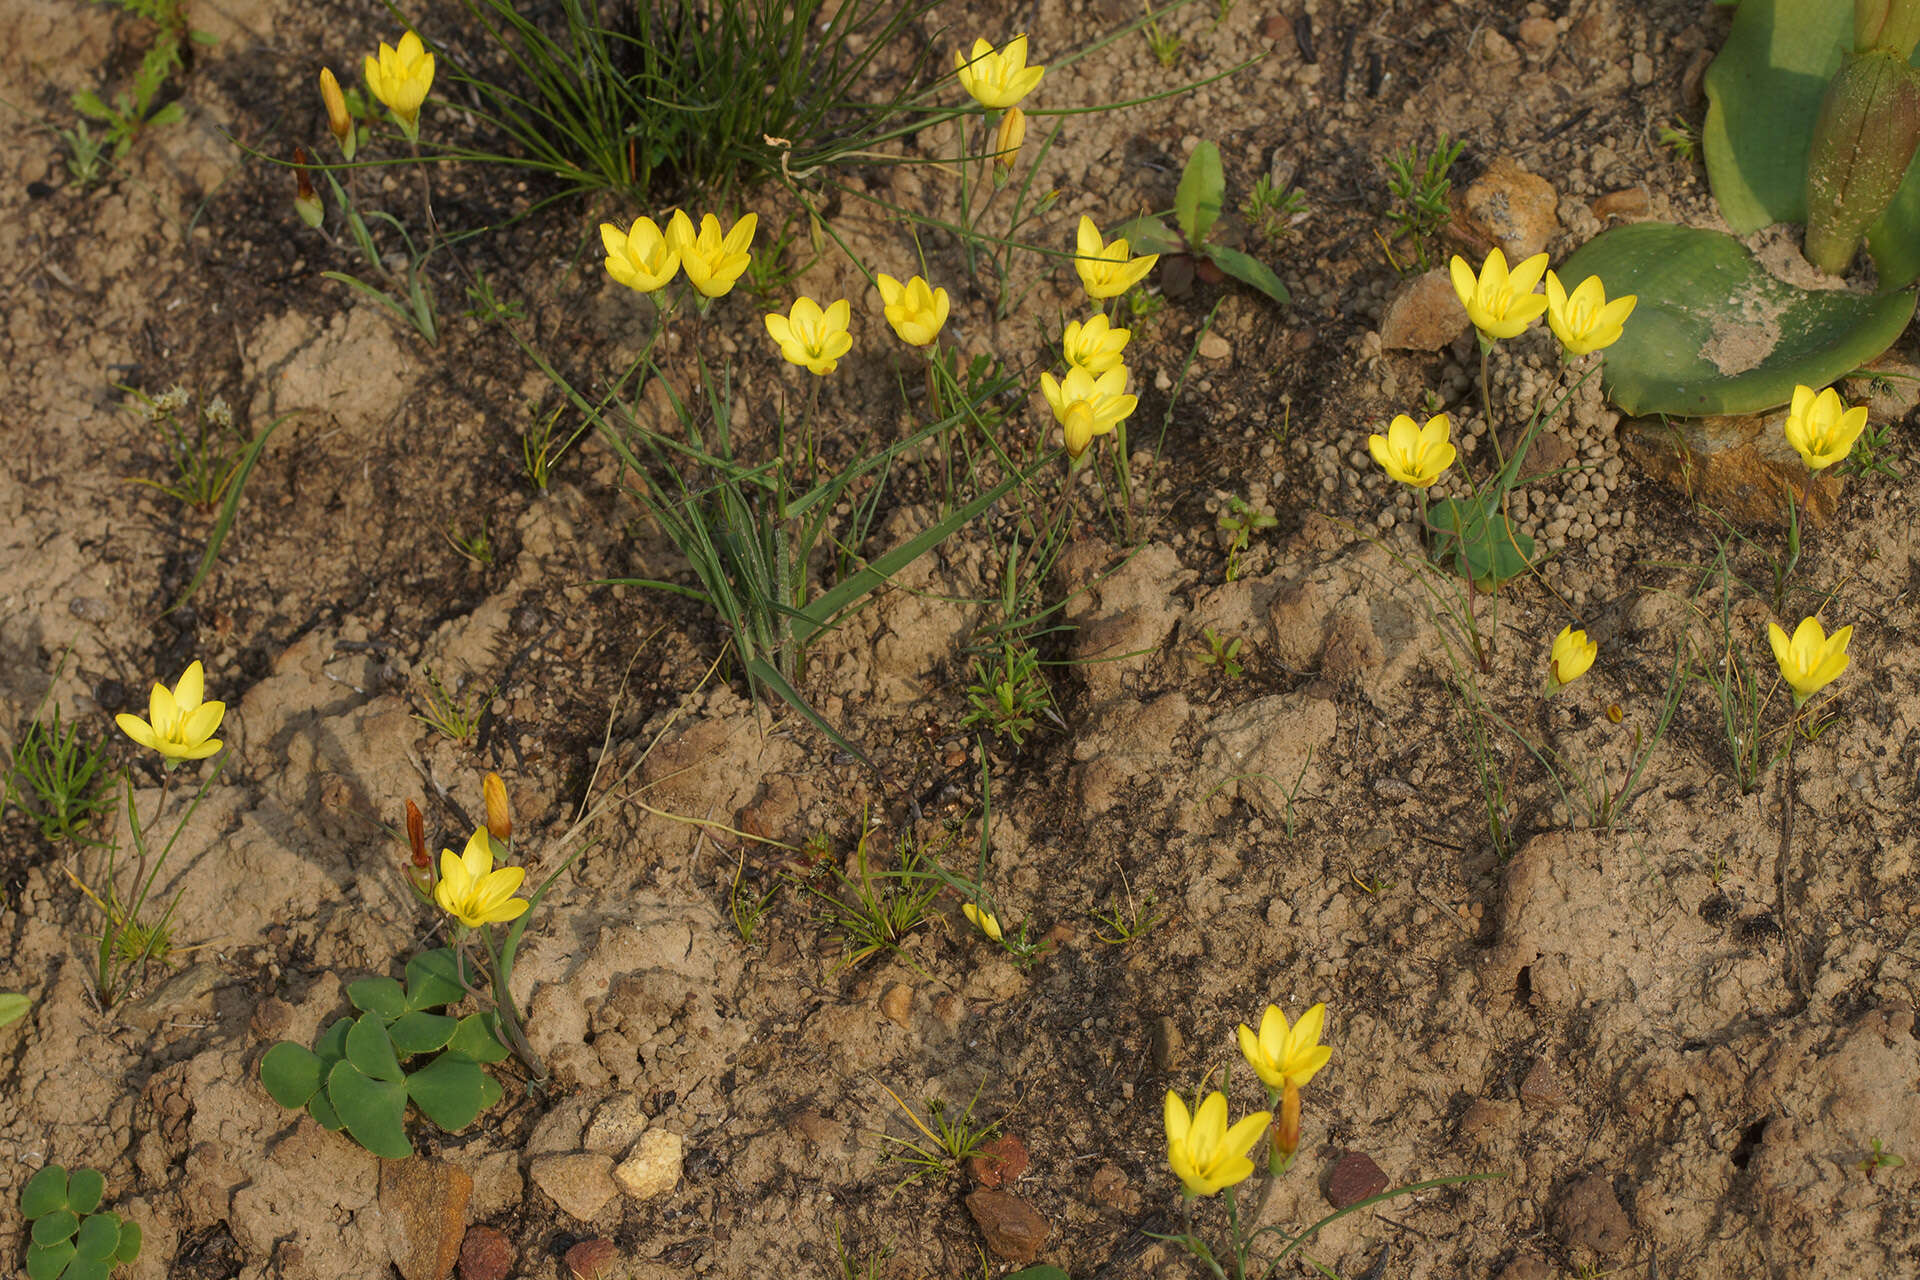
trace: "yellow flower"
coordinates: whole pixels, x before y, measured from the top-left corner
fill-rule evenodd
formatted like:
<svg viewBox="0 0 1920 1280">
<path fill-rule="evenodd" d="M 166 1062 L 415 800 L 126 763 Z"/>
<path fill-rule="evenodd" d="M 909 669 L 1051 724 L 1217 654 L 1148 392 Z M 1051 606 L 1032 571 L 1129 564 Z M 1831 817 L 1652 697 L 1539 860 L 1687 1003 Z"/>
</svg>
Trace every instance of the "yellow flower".
<svg viewBox="0 0 1920 1280">
<path fill-rule="evenodd" d="M 767 330 L 778 344 L 785 359 L 822 376 L 834 372 L 839 358 L 849 351 L 852 344 L 849 332 L 850 304 L 844 299 L 835 301 L 824 310 L 810 298 L 801 295 L 793 305 L 789 316 L 771 312 L 764 317 Z"/>
<path fill-rule="evenodd" d="M 1569 624 L 1556 636 L 1551 649 L 1550 666 L 1552 682 L 1556 690 L 1576 680 L 1590 669 L 1597 655 L 1597 644 L 1591 641 L 1584 630 L 1575 630 Z"/>
<path fill-rule="evenodd" d="M 483 793 L 486 816 L 486 827 L 491 837 L 504 843 L 510 841 L 512 833 L 511 811 L 504 782 L 497 773 L 490 772 L 484 776 Z"/>
<path fill-rule="evenodd" d="M 1509 273 L 1503 252 L 1497 247 L 1490 252 L 1478 277 L 1458 254 L 1449 261 L 1452 286 L 1484 342 L 1515 337 L 1526 330 L 1548 307 L 1548 298 L 1533 292 L 1550 260 L 1544 251 L 1529 258 Z"/>
<path fill-rule="evenodd" d="M 916 275 L 904 285 L 886 273 L 877 275 L 877 285 L 882 298 L 885 317 L 902 341 L 915 346 L 927 346 L 933 342 L 948 318 L 950 306 L 949 295 L 944 288 L 933 289 L 923 277 Z"/>
<path fill-rule="evenodd" d="M 1421 489 L 1429 487 L 1456 461 L 1457 449 L 1449 440 L 1450 419 L 1443 413 L 1430 418 L 1424 427 L 1417 426 L 1407 414 L 1398 415 L 1392 420 L 1387 435 L 1371 434 L 1368 440 L 1369 451 L 1377 464 L 1394 480 Z"/>
<path fill-rule="evenodd" d="M 1243 1023 L 1238 1028 L 1239 1047 L 1247 1062 L 1271 1091 L 1278 1092 L 1288 1085 L 1303 1086 L 1331 1059 L 1331 1048 L 1318 1043 L 1324 1025 L 1325 1007 L 1321 1002 L 1311 1007 L 1290 1027 L 1284 1013 L 1276 1006 L 1268 1005 L 1263 1014 L 1258 1034 Z"/>
<path fill-rule="evenodd" d="M 1779 625 L 1769 622 L 1769 640 L 1782 676 L 1793 689 L 1796 708 L 1841 675 L 1851 662 L 1847 650 L 1852 630 L 1851 625 L 1842 627 L 1829 637 L 1815 618 L 1807 617 L 1800 623 L 1790 639 Z"/>
<path fill-rule="evenodd" d="M 1799 453 L 1810 470 L 1818 471 L 1841 461 L 1847 456 L 1866 425 L 1868 410 L 1864 405 L 1847 408 L 1835 389 L 1829 387 L 1816 394 L 1809 386 L 1796 385 L 1784 428 L 1786 439 Z"/>
<path fill-rule="evenodd" d="M 1637 295 L 1626 295 L 1608 302 L 1601 280 L 1596 276 L 1589 276 L 1569 296 L 1555 273 L 1550 270 L 1545 274 L 1548 323 L 1570 358 L 1610 346 L 1620 338 L 1624 323 L 1637 305 Z"/>
<path fill-rule="evenodd" d="M 1191 1196 L 1209 1196 L 1247 1179 L 1255 1169 L 1247 1154 L 1260 1141 L 1272 1116 L 1264 1111 L 1248 1115 L 1229 1129 L 1227 1097 L 1217 1091 L 1209 1095 L 1191 1116 L 1183 1099 L 1172 1089 L 1165 1095 L 1164 1118 L 1168 1141 L 1168 1162 Z"/>
<path fill-rule="evenodd" d="M 605 269 L 616 282 L 643 293 L 651 293 L 663 287 L 673 279 L 681 266 L 681 253 L 649 216 L 637 218 L 628 231 L 622 232 L 615 224 L 601 223 L 600 230 L 606 254 Z"/>
<path fill-rule="evenodd" d="M 1082 368 L 1094 375 L 1122 365 L 1122 352 L 1131 338 L 1130 329 L 1112 328 L 1105 314 L 1096 314 L 1084 322 L 1075 321 L 1068 324 L 1062 338 L 1063 355 L 1070 368 Z"/>
<path fill-rule="evenodd" d="M 1078 225 L 1075 267 L 1089 297 L 1097 299 L 1115 298 L 1143 279 L 1157 261 L 1157 253 L 1130 259 L 1128 241 L 1123 237 L 1106 244 L 1090 217 L 1083 215 Z"/>
<path fill-rule="evenodd" d="M 986 937 L 995 942 L 1001 942 L 1003 938 L 1003 928 L 994 913 L 983 910 L 974 903 L 969 902 L 962 905 L 963 915 L 981 931 Z"/>
<path fill-rule="evenodd" d="M 953 53 L 957 76 L 963 89 L 985 108 L 1002 109 L 1013 107 L 1036 87 L 1044 74 L 1044 66 L 1027 67 L 1027 37 L 1023 34 L 1008 42 L 998 53 L 984 38 L 976 38 L 970 56 L 958 50 Z"/>
<path fill-rule="evenodd" d="M 1137 397 L 1126 393 L 1127 371 L 1124 365 L 1117 365 L 1096 376 L 1084 368 L 1072 367 L 1061 381 L 1046 372 L 1041 375 L 1042 391 L 1057 420 L 1064 428 L 1066 446 L 1071 457 L 1079 458 L 1095 436 L 1110 433 L 1137 408 Z"/>
<path fill-rule="evenodd" d="M 461 855 L 444 848 L 441 855 L 440 878 L 434 889 L 435 899 L 442 909 L 470 928 L 490 923 L 511 921 L 525 912 L 530 906 L 528 900 L 512 897 L 526 876 L 524 867 L 513 866 L 492 870 L 493 850 L 487 830 L 481 826 L 469 839 Z"/>
<path fill-rule="evenodd" d="M 372 95 L 392 111 L 410 141 L 417 140 L 419 112 L 433 82 L 435 66 L 434 56 L 426 51 L 418 35 L 409 29 L 402 37 L 397 49 L 381 42 L 377 56 L 367 55 L 364 66 L 365 79 Z"/>
<path fill-rule="evenodd" d="M 675 211 L 666 231 L 667 241 L 679 251 L 681 265 L 693 286 L 706 297 L 719 297 L 729 292 L 750 262 L 749 248 L 757 223 L 757 214 L 748 213 L 723 235 L 720 223 L 712 214 L 703 215 L 697 235 L 685 212 Z"/>
<path fill-rule="evenodd" d="M 350 161 L 354 158 L 357 140 L 354 125 L 337 78 L 330 68 L 323 67 L 319 76 L 319 85 L 328 118 L 329 127 L 341 149 L 345 160 Z"/>
<path fill-rule="evenodd" d="M 202 664 L 196 660 L 188 667 L 172 690 L 157 682 L 152 688 L 148 720 L 125 713 L 117 714 L 116 723 L 135 742 L 166 757 L 170 762 L 208 758 L 221 750 L 222 740 L 212 738 L 224 716 L 225 704 L 220 701 L 203 701 L 204 673 Z"/>
<path fill-rule="evenodd" d="M 1022 109 L 1016 106 L 1006 111 L 1001 120 L 996 136 L 994 158 L 1003 168 L 1010 170 L 1015 164 L 1027 131 L 1026 115 Z"/>
</svg>

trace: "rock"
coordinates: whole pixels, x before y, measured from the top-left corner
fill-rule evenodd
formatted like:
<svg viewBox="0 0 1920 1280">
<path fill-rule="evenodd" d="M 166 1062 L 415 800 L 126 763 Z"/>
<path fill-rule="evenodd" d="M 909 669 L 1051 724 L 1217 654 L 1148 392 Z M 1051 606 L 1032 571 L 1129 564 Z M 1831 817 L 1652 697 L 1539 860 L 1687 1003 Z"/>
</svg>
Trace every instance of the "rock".
<svg viewBox="0 0 1920 1280">
<path fill-rule="evenodd" d="M 1461 211 L 1467 229 L 1481 239 L 1502 249 L 1510 266 L 1543 251 L 1549 239 L 1558 230 L 1557 195 L 1548 181 L 1524 170 L 1506 156 L 1493 159 L 1481 176 L 1468 186 L 1461 196 Z"/>
<path fill-rule="evenodd" d="M 1635 52 L 1631 61 L 1631 77 L 1636 86 L 1645 86 L 1651 83 L 1654 77 L 1654 65 L 1650 56 L 1645 51 Z"/>
<path fill-rule="evenodd" d="M 421 1157 L 382 1161 L 378 1200 L 389 1256 L 406 1280 L 441 1280 L 450 1275 L 461 1251 L 466 1228 L 466 1212 L 473 1188 L 472 1179 L 458 1167 Z"/>
<path fill-rule="evenodd" d="M 468 1230 L 460 1249 L 458 1268 L 459 1280 L 505 1280 L 511 1274 L 514 1260 L 514 1251 L 508 1238 L 497 1229 L 486 1226 L 476 1226 Z"/>
<path fill-rule="evenodd" d="M 644 1110 L 641 1097 L 633 1093 L 619 1093 L 609 1098 L 597 1108 L 583 1135 L 582 1144 L 585 1150 L 617 1156 L 624 1155 L 647 1126 L 649 1119 Z"/>
<path fill-rule="evenodd" d="M 1213 361 L 1228 360 L 1232 354 L 1232 349 L 1229 343 L 1216 332 L 1210 331 L 1198 342 L 1197 353 L 1201 358 Z"/>
<path fill-rule="evenodd" d="M 1517 33 L 1521 42 L 1532 53 L 1541 57 L 1550 53 L 1559 35 L 1554 20 L 1544 17 L 1530 17 L 1520 22 Z"/>
<path fill-rule="evenodd" d="M 880 999 L 879 1008 L 882 1015 L 895 1024 L 904 1028 L 910 1025 L 914 990 L 906 984 L 893 984 Z"/>
<path fill-rule="evenodd" d="M 1592 214 L 1603 222 L 1612 217 L 1631 220 L 1648 217 L 1651 211 L 1651 203 L 1649 193 L 1645 187 L 1631 187 L 1610 192 L 1594 200 L 1591 206 Z M 1568 288 L 1575 287 L 1570 282 Z"/>
<path fill-rule="evenodd" d="M 1015 1263 L 1030 1263 L 1037 1257 L 1050 1231 L 1048 1222 L 1027 1202 L 1011 1193 L 988 1189 L 978 1189 L 966 1196 L 966 1207 L 985 1237 L 989 1248 L 996 1256 Z"/>
<path fill-rule="evenodd" d="M 1155 1018 L 1150 1031 L 1150 1052 L 1156 1070 L 1163 1073 L 1168 1072 L 1178 1064 L 1184 1041 L 1178 1025 L 1171 1017 L 1165 1015 Z"/>
<path fill-rule="evenodd" d="M 1130 1187 L 1127 1175 L 1116 1165 L 1106 1164 L 1096 1171 L 1091 1179 L 1090 1190 L 1093 1198 L 1105 1208 L 1116 1213 L 1127 1214 L 1137 1210 L 1140 1203 L 1140 1194 Z"/>
<path fill-rule="evenodd" d="M 565 1254 L 563 1261 L 567 1274 L 575 1280 L 613 1280 L 622 1257 L 618 1248 L 610 1239 L 594 1238 L 574 1244 Z"/>
<path fill-rule="evenodd" d="M 1737 525 L 1787 525 L 1787 494 L 1791 491 L 1801 524 L 1821 525 L 1832 517 L 1842 485 L 1834 467 L 1812 474 L 1783 436 L 1784 408 L 1762 414 L 1662 420 L 1657 417 L 1631 419 L 1620 426 L 1623 451 L 1651 477 L 1680 491 L 1691 500 L 1718 510 Z"/>
<path fill-rule="evenodd" d="M 1456 1133 L 1460 1143 L 1473 1148 L 1486 1148 L 1499 1142 L 1507 1136 L 1510 1129 L 1513 1112 L 1512 1104 L 1490 1099 L 1476 1099 L 1467 1106 L 1457 1122 Z"/>
<path fill-rule="evenodd" d="M 968 1173 L 983 1187 L 995 1189 L 1017 1181 L 1029 1166 L 1030 1156 L 1020 1137 L 1008 1134 L 984 1145 L 979 1153 L 969 1158 L 967 1162 Z"/>
<path fill-rule="evenodd" d="M 1349 1152 L 1342 1156 L 1335 1164 L 1330 1174 L 1325 1194 L 1328 1201 L 1336 1210 L 1346 1209 L 1360 1201 L 1384 1191 L 1387 1186 L 1387 1176 L 1373 1159 L 1363 1153 Z"/>
<path fill-rule="evenodd" d="M 1583 1248 L 1603 1257 L 1611 1256 L 1626 1247 L 1632 1236 L 1632 1227 L 1607 1178 L 1596 1174 L 1577 1179 L 1564 1190 L 1555 1207 L 1554 1217 L 1560 1238 L 1568 1247 Z"/>
<path fill-rule="evenodd" d="M 1448 269 L 1436 268 L 1404 282 L 1389 301 L 1379 329 L 1382 349 L 1436 351 L 1448 345 L 1465 332 L 1468 325 L 1466 313 L 1453 289 Z"/>
<path fill-rule="evenodd" d="M 535 1185 L 569 1216 L 583 1222 L 589 1221 L 620 1191 L 613 1178 L 613 1159 L 604 1153 L 576 1153 L 535 1158 L 530 1167 L 530 1175 Z"/>
<path fill-rule="evenodd" d="M 1567 1090 L 1546 1058 L 1536 1059 L 1520 1086 L 1519 1093 L 1522 1103 L 1536 1109 L 1552 1109 L 1563 1105 L 1568 1099 Z"/>
<path fill-rule="evenodd" d="M 1293 671 L 1307 671 L 1317 666 L 1324 643 L 1329 605 L 1324 591 L 1311 579 L 1280 584 L 1268 605 L 1269 642 L 1274 659 Z"/>
<path fill-rule="evenodd" d="M 642 1134 L 629 1157 L 614 1170 L 614 1175 L 625 1194 L 634 1200 L 648 1200 L 671 1192 L 680 1180 L 684 1158 L 684 1140 L 681 1135 L 662 1129 L 651 1129 Z"/>
</svg>

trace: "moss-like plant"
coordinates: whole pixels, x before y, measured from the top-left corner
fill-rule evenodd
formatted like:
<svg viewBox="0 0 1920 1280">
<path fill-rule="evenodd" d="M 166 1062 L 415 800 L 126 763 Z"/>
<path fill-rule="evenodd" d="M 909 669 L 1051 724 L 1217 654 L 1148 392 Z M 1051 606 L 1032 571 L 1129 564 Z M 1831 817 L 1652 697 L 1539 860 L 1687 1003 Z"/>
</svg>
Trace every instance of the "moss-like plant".
<svg viewBox="0 0 1920 1280">
<path fill-rule="evenodd" d="M 104 1176 L 90 1167 L 70 1171 L 59 1165 L 48 1165 L 39 1170 L 26 1184 L 20 1201 L 22 1217 L 29 1225 L 25 1271 L 29 1280 L 105 1280 L 115 1267 L 136 1261 L 142 1244 L 142 1228 L 114 1212 L 97 1210 L 104 1192 Z"/>
<path fill-rule="evenodd" d="M 403 1125 L 409 1099 L 429 1119 L 449 1132 L 463 1128 L 502 1097 L 502 1086 L 483 1070 L 483 1064 L 501 1061 L 509 1052 L 496 1033 L 493 1013 L 457 1018 L 435 1011 L 466 996 L 453 951 L 441 947 L 416 956 L 407 964 L 405 985 L 383 976 L 349 984 L 347 996 L 360 1015 L 336 1020 L 320 1036 L 312 1050 L 291 1041 L 277 1042 L 262 1059 L 259 1076 L 268 1093 L 285 1108 L 304 1109 L 325 1128 L 344 1132 L 378 1157 L 401 1159 L 414 1154 Z M 431 1054 L 425 1065 L 410 1069 L 406 1063 Z"/>
</svg>

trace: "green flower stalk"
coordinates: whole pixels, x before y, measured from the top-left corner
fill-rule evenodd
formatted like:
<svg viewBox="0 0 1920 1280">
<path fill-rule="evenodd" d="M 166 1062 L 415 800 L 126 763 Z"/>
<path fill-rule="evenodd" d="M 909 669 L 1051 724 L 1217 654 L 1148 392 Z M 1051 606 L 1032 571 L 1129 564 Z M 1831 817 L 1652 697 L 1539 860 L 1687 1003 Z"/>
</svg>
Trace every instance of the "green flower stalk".
<svg viewBox="0 0 1920 1280">
<path fill-rule="evenodd" d="M 1808 164 L 1806 257 L 1822 270 L 1838 274 L 1846 269 L 1866 232 L 1891 203 L 1920 144 L 1920 70 L 1908 65 L 1916 44 L 1920 44 L 1920 0 L 1855 0 L 1855 47 L 1830 83 L 1815 124 Z"/>
</svg>

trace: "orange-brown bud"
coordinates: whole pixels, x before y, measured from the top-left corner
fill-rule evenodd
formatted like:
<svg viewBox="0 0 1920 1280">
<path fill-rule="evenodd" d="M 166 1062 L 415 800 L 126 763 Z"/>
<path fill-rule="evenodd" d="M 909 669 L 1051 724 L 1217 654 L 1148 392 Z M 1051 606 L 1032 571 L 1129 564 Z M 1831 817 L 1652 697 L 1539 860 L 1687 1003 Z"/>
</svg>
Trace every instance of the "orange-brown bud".
<svg viewBox="0 0 1920 1280">
<path fill-rule="evenodd" d="M 1290 1163 L 1298 1149 L 1301 1137 L 1301 1102 L 1299 1088 L 1290 1082 L 1284 1088 L 1274 1141 L 1283 1167 Z"/>
<path fill-rule="evenodd" d="M 504 781 L 496 773 L 488 772 L 483 785 L 487 829 L 494 840 L 504 843 L 510 841 L 512 833 L 511 815 Z"/>
<path fill-rule="evenodd" d="M 406 802 L 407 818 L 407 829 L 412 865 L 418 868 L 429 868 L 431 864 L 424 837 L 424 823 L 422 815 L 414 801 L 410 799 Z"/>
<path fill-rule="evenodd" d="M 322 68 L 319 77 L 319 86 L 328 118 L 329 128 L 341 148 L 345 158 L 351 162 L 355 149 L 355 135 L 353 123 L 342 91 L 336 77 L 330 68 Z"/>
<path fill-rule="evenodd" d="M 297 181 L 295 204 L 296 211 L 306 225 L 317 230 L 324 218 L 324 208 L 307 171 L 308 158 L 304 148 L 295 147 L 293 163 Z"/>
</svg>

